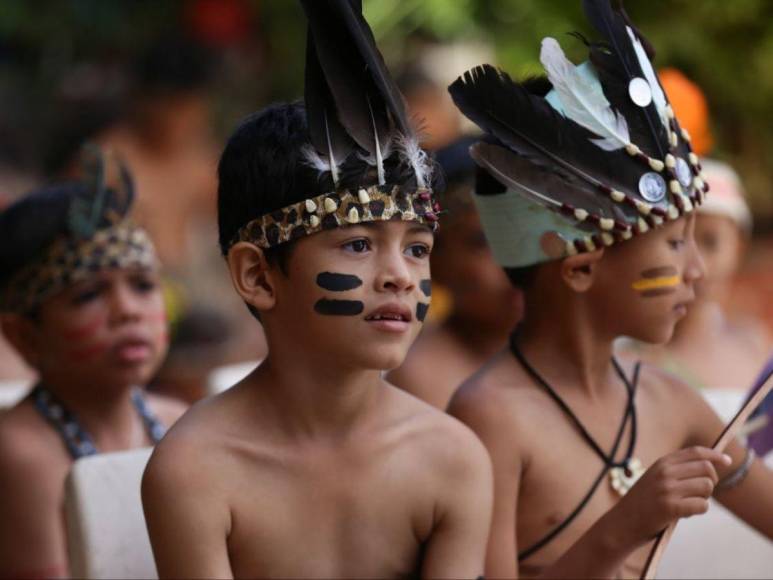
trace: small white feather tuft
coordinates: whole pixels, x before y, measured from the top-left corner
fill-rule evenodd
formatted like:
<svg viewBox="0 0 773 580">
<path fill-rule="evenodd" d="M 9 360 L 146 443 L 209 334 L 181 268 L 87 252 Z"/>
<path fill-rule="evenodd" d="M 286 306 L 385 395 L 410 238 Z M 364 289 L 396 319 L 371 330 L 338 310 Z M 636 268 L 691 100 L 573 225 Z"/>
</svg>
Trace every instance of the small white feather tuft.
<svg viewBox="0 0 773 580">
<path fill-rule="evenodd" d="M 417 138 L 412 135 L 404 135 L 397 133 L 394 140 L 396 149 L 412 167 L 416 176 L 417 185 L 422 188 L 428 187 L 432 176 L 432 167 L 427 154 L 420 146 Z"/>
<path fill-rule="evenodd" d="M 321 156 L 314 147 L 310 145 L 305 145 L 302 150 L 302 157 L 304 162 L 321 173 L 327 172 L 331 171 L 330 163 Z"/>
<path fill-rule="evenodd" d="M 630 137 L 627 123 L 623 115 L 613 109 L 606 97 L 599 82 L 580 73 L 577 67 L 567 59 L 559 44 L 554 38 L 543 38 L 540 58 L 550 81 L 555 89 L 567 117 L 599 136 L 599 138 L 590 140 L 598 147 L 606 151 L 614 151 L 630 145 Z"/>
</svg>

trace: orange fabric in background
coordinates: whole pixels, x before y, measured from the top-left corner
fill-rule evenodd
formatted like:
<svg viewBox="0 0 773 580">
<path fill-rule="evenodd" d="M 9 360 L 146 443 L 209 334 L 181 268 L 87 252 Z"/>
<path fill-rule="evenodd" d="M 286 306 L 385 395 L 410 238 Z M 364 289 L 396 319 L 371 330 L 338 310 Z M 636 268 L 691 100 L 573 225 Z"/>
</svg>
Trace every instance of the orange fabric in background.
<svg viewBox="0 0 773 580">
<path fill-rule="evenodd" d="M 673 68 L 666 68 L 659 71 L 659 75 L 662 86 L 666 93 L 681 127 L 687 130 L 690 134 L 693 151 L 699 156 L 705 155 L 711 150 L 714 141 L 709 126 L 709 114 L 707 101 L 703 92 L 697 85 L 678 70 Z"/>
</svg>

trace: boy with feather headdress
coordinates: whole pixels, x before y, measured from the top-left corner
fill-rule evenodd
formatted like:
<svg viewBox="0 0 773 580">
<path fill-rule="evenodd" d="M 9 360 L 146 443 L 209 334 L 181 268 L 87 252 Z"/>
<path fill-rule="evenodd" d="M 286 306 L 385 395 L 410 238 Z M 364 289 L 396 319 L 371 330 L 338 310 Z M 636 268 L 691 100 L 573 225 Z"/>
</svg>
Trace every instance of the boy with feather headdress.
<svg viewBox="0 0 773 580">
<path fill-rule="evenodd" d="M 721 421 L 694 390 L 654 368 L 614 357 L 613 342 L 621 334 L 652 342 L 666 342 L 694 296 L 694 285 L 705 269 L 694 240 L 694 211 L 708 191 L 698 158 L 691 151 L 689 134 L 680 128 L 652 66 L 653 50 L 619 7 L 613 8 L 609 0 L 584 0 L 586 14 L 603 41 L 588 42 L 590 61 L 575 67 L 552 38 L 543 39 L 541 57 L 548 77 L 515 84 L 506 74 L 487 65 L 473 69 L 451 85 L 450 92 L 461 111 L 488 133 L 471 151 L 479 167 L 475 200 L 494 256 L 525 295 L 525 317 L 511 338 L 510 349 L 492 360 L 457 391 L 449 410 L 478 434 L 490 452 L 494 466 L 495 504 L 485 572 L 495 577 L 550 575 L 560 577 L 638 576 L 642 572 L 653 537 L 677 519 L 706 512 L 711 494 L 761 532 L 773 537 L 773 476 L 737 442 L 730 445 L 726 456 L 708 448 L 724 428 Z"/>
<path fill-rule="evenodd" d="M 474 577 L 482 573 L 491 502 L 490 464 L 484 448 L 471 432 L 455 420 L 383 381 L 382 371 L 399 366 L 422 325 L 430 302 L 429 259 L 439 209 L 433 199 L 431 165 L 410 131 L 402 103 L 356 0 L 310 0 L 301 2 L 309 20 L 305 103 L 277 104 L 247 118 L 230 137 L 219 163 L 219 206 L 220 243 L 236 290 L 264 327 L 269 347 L 268 357 L 251 375 L 224 393 L 197 405 L 168 435 L 152 457 L 143 480 L 143 502 L 160 577 Z"/>
<path fill-rule="evenodd" d="M 69 574 L 63 511 L 64 481 L 75 459 L 97 453 L 143 447 L 160 441 L 165 429 L 183 413 L 183 405 L 161 397 L 143 394 L 140 388 L 154 375 L 167 350 L 166 318 L 155 251 L 147 233 L 129 218 L 134 188 L 125 167 L 104 159 L 100 150 L 85 151 L 84 174 L 78 181 L 56 183 L 28 194 L 0 213 L 0 319 L 4 335 L 40 377 L 29 395 L 0 418 L 0 577 L 60 577 Z"/>
</svg>

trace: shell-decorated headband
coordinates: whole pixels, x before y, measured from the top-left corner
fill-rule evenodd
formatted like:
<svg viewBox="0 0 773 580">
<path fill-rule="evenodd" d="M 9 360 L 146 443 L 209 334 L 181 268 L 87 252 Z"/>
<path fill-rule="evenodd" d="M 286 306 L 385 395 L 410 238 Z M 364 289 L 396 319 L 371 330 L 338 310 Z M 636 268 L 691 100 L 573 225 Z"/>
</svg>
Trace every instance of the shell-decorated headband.
<svg viewBox="0 0 773 580">
<path fill-rule="evenodd" d="M 578 66 L 568 60 L 555 38 L 544 38 L 540 57 L 548 78 L 515 83 L 506 73 L 485 64 L 467 72 L 448 88 L 461 111 L 488 133 L 487 139 L 471 147 L 471 155 L 486 172 L 502 185 L 501 191 L 479 191 L 475 198 L 488 239 L 496 258 L 504 267 L 522 267 L 604 247 L 632 238 L 692 211 L 702 203 L 709 187 L 702 177 L 699 159 L 691 150 L 689 133 L 680 127 L 652 65 L 654 50 L 635 28 L 621 7 L 613 8 L 609 0 L 583 0 L 587 17 L 603 38 L 603 42 L 585 42 L 590 49 L 590 60 Z"/>
<path fill-rule="evenodd" d="M 439 206 L 433 199 L 431 190 L 423 187 L 406 193 L 398 186 L 386 187 L 372 186 L 366 189 L 362 188 L 355 193 L 347 191 L 323 194 L 272 212 L 250 222 L 239 230 L 236 241 L 247 241 L 265 249 L 321 231 L 338 227 L 378 221 L 414 221 L 428 225 L 434 232 L 437 226 Z"/>
</svg>

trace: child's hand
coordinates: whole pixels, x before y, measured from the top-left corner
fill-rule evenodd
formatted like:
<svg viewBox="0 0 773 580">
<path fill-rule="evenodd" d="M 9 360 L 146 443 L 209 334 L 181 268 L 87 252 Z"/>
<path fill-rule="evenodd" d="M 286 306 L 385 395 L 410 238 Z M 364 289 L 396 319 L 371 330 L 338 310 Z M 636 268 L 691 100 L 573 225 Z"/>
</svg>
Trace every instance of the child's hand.
<svg viewBox="0 0 773 580">
<path fill-rule="evenodd" d="M 622 536 L 629 540 L 632 545 L 640 545 L 650 540 L 658 533 L 677 519 L 705 513 L 709 506 L 708 499 L 712 494 L 718 479 L 716 466 L 730 466 L 731 458 L 723 453 L 703 447 L 696 446 L 678 451 L 665 456 L 656 461 L 611 511 L 609 515 L 615 519 Z"/>
</svg>

